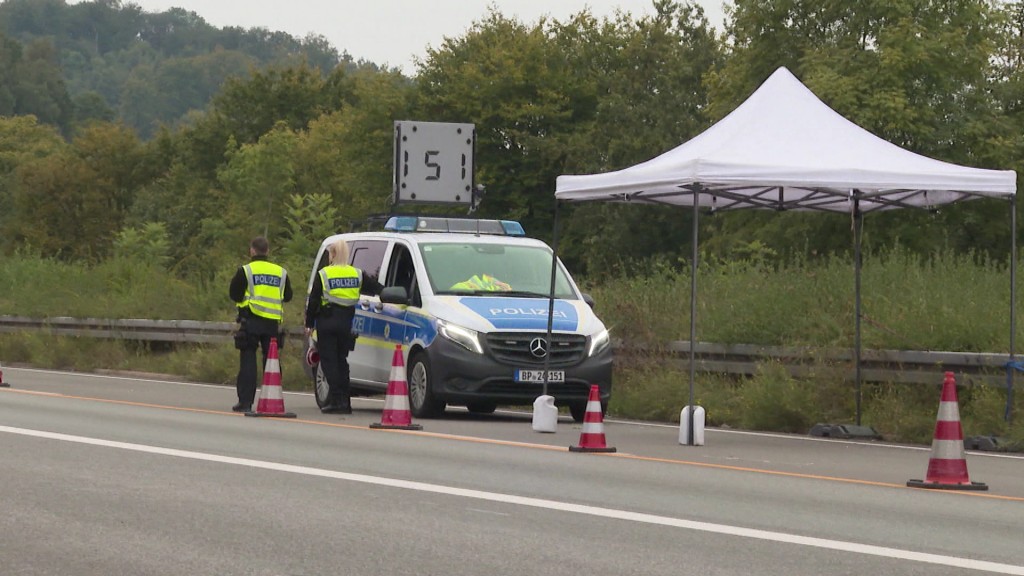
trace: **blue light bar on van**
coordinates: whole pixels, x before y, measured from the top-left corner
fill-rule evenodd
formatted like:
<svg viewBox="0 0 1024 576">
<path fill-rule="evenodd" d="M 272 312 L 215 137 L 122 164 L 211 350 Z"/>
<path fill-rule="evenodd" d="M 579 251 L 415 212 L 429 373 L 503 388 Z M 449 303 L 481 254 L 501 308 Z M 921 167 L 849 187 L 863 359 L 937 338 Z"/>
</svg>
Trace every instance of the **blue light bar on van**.
<svg viewBox="0 0 1024 576">
<path fill-rule="evenodd" d="M 419 216 L 392 216 L 384 226 L 385 231 L 398 232 L 434 232 L 521 236 L 525 236 L 525 231 L 519 222 L 507 220 L 492 220 Z"/>
<path fill-rule="evenodd" d="M 386 223 L 384 227 L 386 231 L 401 232 L 411 232 L 416 231 L 417 221 L 417 217 L 402 216 L 404 217 L 391 217 Z"/>
<path fill-rule="evenodd" d="M 513 236 L 525 236 L 525 230 L 519 222 L 515 221 L 505 220 L 500 221 L 506 235 Z"/>
</svg>

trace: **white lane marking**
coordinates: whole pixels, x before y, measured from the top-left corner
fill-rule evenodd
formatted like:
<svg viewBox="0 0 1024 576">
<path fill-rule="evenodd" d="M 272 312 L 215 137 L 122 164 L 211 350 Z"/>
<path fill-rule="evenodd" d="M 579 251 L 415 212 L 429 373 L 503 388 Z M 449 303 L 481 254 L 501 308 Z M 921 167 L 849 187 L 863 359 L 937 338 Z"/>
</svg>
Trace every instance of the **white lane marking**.
<svg viewBox="0 0 1024 576">
<path fill-rule="evenodd" d="M 467 508 L 468 511 L 486 514 L 501 516 L 506 517 L 511 516 L 511 514 L 492 510 L 487 510 L 476 508 Z"/>
<path fill-rule="evenodd" d="M 301 466 L 115 441 L 20 428 L 0 426 L 0 432 L 175 457 L 342 480 L 403 489 L 588 515 L 593 516 L 735 536 L 904 560 L 1010 575 L 1024 576 L 1024 566 L 999 563 L 842 541 L 796 535 L 778 532 L 688 520 L 650 514 L 469 489 Z"/>
</svg>

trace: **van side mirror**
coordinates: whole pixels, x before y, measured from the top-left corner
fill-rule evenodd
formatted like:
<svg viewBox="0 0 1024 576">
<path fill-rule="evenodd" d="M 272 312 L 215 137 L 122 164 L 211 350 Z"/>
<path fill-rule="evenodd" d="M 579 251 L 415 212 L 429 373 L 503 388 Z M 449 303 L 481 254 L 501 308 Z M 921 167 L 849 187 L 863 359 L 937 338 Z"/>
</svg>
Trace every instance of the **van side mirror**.
<svg viewBox="0 0 1024 576">
<path fill-rule="evenodd" d="M 406 288 L 401 286 L 384 287 L 379 297 L 382 303 L 405 305 L 409 304 L 409 297 Z"/>
<path fill-rule="evenodd" d="M 593 309 L 595 305 L 595 301 L 592 296 L 587 293 L 582 293 L 582 298 L 586 304 L 587 304 Z"/>
</svg>

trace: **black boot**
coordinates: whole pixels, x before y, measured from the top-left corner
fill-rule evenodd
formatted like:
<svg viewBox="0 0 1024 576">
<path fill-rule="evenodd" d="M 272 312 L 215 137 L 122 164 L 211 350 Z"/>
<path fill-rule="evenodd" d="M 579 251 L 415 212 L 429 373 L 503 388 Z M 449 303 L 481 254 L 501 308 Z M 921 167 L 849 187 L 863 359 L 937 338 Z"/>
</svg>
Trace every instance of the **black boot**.
<svg viewBox="0 0 1024 576">
<path fill-rule="evenodd" d="M 321 408 L 321 412 L 327 414 L 352 414 L 351 403 L 347 396 L 345 396 L 338 399 L 330 399 L 327 405 Z"/>
</svg>

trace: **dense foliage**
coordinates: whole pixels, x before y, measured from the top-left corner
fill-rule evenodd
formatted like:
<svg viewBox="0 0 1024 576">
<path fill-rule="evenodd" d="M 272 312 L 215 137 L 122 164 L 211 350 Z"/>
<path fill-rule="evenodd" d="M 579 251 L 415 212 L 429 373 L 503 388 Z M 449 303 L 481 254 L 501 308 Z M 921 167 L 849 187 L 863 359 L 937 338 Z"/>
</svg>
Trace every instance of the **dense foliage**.
<svg viewBox="0 0 1024 576">
<path fill-rule="evenodd" d="M 5 0 L 0 3 L 0 222 L 4 254 L 18 252 L 92 264 L 126 253 L 144 254 L 179 277 L 207 282 L 243 257 L 249 237 L 265 233 L 283 260 L 305 267 L 310 249 L 327 230 L 345 229 L 390 209 L 395 119 L 472 122 L 477 129 L 476 179 L 488 189 L 479 215 L 519 219 L 533 235 L 552 239 L 555 209 L 552 192 L 557 175 L 614 170 L 648 159 L 692 137 L 729 112 L 778 66 L 786 65 L 835 110 L 888 140 L 925 155 L 974 166 L 1021 170 L 1024 18 L 1020 4 L 980 0 L 901 0 L 851 4 L 834 0 L 733 1 L 725 31 L 712 29 L 699 6 L 686 1 L 654 0 L 649 15 L 597 18 L 585 10 L 563 21 L 521 22 L 492 9 L 463 33 L 426 52 L 414 77 L 352 59 L 319 37 L 300 39 L 263 29 L 215 28 L 190 11 L 145 12 L 130 2 L 103 0 L 68 4 L 63 0 Z M 691 245 L 688 209 L 603 205 L 561 205 L 560 251 L 576 273 L 596 281 L 612 277 L 604 272 L 644 273 L 660 265 L 684 266 Z M 701 247 L 711 260 L 754 259 L 768 263 L 846 253 L 851 245 L 849 220 L 836 216 L 742 212 L 702 219 Z M 1005 260 L 1011 240 L 1006 203 L 978 201 L 934 213 L 900 211 L 868 218 L 864 236 L 869 252 L 898 244 L 920 257 L 945 250 Z"/>
<path fill-rule="evenodd" d="M 67 132 L 73 124 L 91 120 L 122 120 L 145 139 L 161 124 L 175 125 L 186 120 L 189 112 L 203 110 L 229 77 L 246 75 L 254 68 L 306 64 L 328 73 L 339 65 L 354 65 L 347 53 L 340 53 L 321 36 L 312 35 L 302 39 L 264 29 L 214 28 L 196 14 L 176 7 L 161 13 L 148 13 L 129 1 L 103 0 L 68 4 L 63 0 L 6 0 L 0 3 L 0 35 L 8 36 L 0 45 L 16 41 L 26 46 L 20 61 L 33 72 L 17 75 L 24 100 L 14 114 L 31 113 Z M 0 116 L 11 113 L 4 105 L 4 97 L 0 91 Z"/>
</svg>

